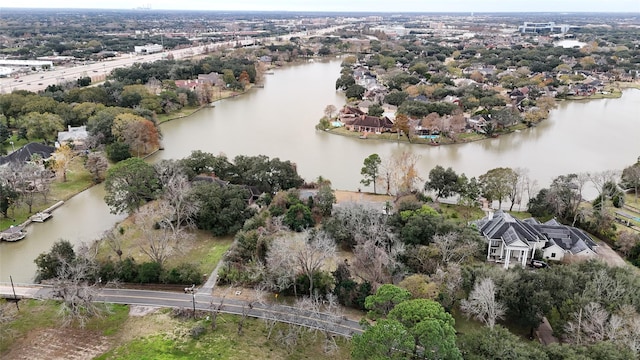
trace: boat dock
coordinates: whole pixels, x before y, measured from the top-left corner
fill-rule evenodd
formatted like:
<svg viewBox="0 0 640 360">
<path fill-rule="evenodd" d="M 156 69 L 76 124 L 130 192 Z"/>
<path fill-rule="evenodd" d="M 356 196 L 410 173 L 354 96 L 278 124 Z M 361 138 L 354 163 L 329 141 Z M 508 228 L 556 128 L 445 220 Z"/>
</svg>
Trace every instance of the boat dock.
<svg viewBox="0 0 640 360">
<path fill-rule="evenodd" d="M 25 238 L 27 234 L 25 228 L 33 222 L 43 222 L 47 220 L 52 217 L 51 212 L 64 204 L 64 201 L 59 201 L 48 208 L 41 211 L 29 217 L 26 221 L 21 224 L 16 226 L 12 226 L 5 230 L 0 232 L 0 240 L 11 242 L 19 241 Z"/>
<path fill-rule="evenodd" d="M 26 231 L 24 231 L 24 227 L 22 226 L 11 226 L 10 228 L 0 232 L 0 240 L 8 241 L 9 242 L 13 242 L 21 240 L 26 237 Z"/>
</svg>

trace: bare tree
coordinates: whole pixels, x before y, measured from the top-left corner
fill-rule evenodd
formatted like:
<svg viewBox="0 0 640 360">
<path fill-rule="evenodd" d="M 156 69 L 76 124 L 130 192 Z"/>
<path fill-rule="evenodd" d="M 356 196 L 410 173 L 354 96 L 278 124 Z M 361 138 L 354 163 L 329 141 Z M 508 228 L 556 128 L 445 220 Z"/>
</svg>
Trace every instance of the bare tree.
<svg viewBox="0 0 640 360">
<path fill-rule="evenodd" d="M 604 304 L 617 304 L 621 302 L 628 293 L 635 290 L 627 288 L 625 282 L 620 279 L 610 275 L 608 271 L 604 269 L 601 269 L 594 274 L 584 290 L 584 295 L 588 299 L 596 299 Z"/>
<path fill-rule="evenodd" d="M 416 184 L 423 180 L 419 175 L 416 165 L 421 156 L 411 153 L 407 151 L 403 151 L 402 153 L 398 154 L 393 157 L 394 165 L 394 173 L 398 175 L 397 188 L 397 193 L 396 195 L 410 192 L 416 189 Z"/>
<path fill-rule="evenodd" d="M 629 347 L 636 355 L 640 354 L 640 314 L 637 313 L 636 308 L 632 305 L 628 304 L 620 307 L 618 314 L 620 318 L 624 319 L 623 327 L 620 333 L 619 341 Z"/>
<path fill-rule="evenodd" d="M 379 183 L 386 189 L 385 194 L 390 195 L 396 189 L 397 185 L 397 180 L 392 159 L 389 158 L 383 161 L 381 165 L 379 174 L 378 179 Z"/>
<path fill-rule="evenodd" d="M 617 249 L 623 256 L 628 256 L 633 247 L 640 242 L 640 234 L 627 231 L 622 231 L 618 234 L 618 238 L 616 244 L 618 248 Z"/>
<path fill-rule="evenodd" d="M 297 236 L 297 234 L 290 236 L 286 245 L 292 250 L 295 261 L 299 268 L 309 279 L 309 294 L 313 294 L 313 286 L 314 288 L 313 276 L 326 262 L 334 259 L 336 254 L 336 248 L 334 240 L 328 236 L 325 232 L 307 231 Z"/>
<path fill-rule="evenodd" d="M 54 296 L 62 300 L 59 311 L 63 316 L 65 324 L 69 324 L 77 320 L 82 328 L 90 318 L 103 315 L 108 309 L 104 304 L 96 302 L 98 292 L 96 283 L 90 281 L 95 269 L 93 261 L 84 257 L 78 257 L 72 262 L 63 261 L 58 271 L 58 275 L 53 281 L 53 290 Z"/>
<path fill-rule="evenodd" d="M 295 279 L 298 273 L 298 270 L 293 251 L 289 247 L 289 240 L 283 236 L 274 239 L 269 248 L 266 259 L 267 276 L 266 280 L 274 290 L 281 292 L 287 289 L 292 285 L 294 286 L 294 294 L 297 298 L 297 288 L 295 283 Z"/>
<path fill-rule="evenodd" d="M 224 308 L 224 302 L 226 298 L 227 294 L 227 292 L 229 288 L 227 288 L 227 290 L 219 300 L 219 301 L 216 305 L 213 300 L 213 298 L 210 304 L 211 312 L 211 329 L 216 331 L 217 327 L 217 323 L 218 317 L 221 313 Z"/>
<path fill-rule="evenodd" d="M 601 200 L 599 209 L 601 214 L 603 214 L 605 210 L 605 204 L 606 200 L 605 198 L 606 194 L 605 187 L 608 182 L 615 182 L 615 179 L 620 176 L 617 171 L 611 170 L 604 170 L 604 171 L 588 173 L 588 177 L 591 181 L 596 189 Z"/>
<path fill-rule="evenodd" d="M 27 205 L 30 213 L 32 212 L 32 208 L 35 202 L 35 196 L 38 192 L 38 183 L 40 170 L 39 166 L 31 163 L 27 163 L 20 166 L 16 171 L 16 189 L 20 195 L 20 200 Z"/>
<path fill-rule="evenodd" d="M 272 304 L 266 303 L 264 308 L 263 306 L 263 315 L 262 319 L 265 325 L 267 332 L 267 340 L 270 340 L 273 334 L 273 332 L 276 326 L 281 320 L 281 315 L 280 311 L 274 310 Z"/>
<path fill-rule="evenodd" d="M 198 203 L 193 201 L 190 195 L 191 185 L 186 176 L 182 175 L 171 179 L 165 186 L 161 202 L 163 207 L 165 216 L 164 223 L 167 226 L 176 234 L 182 229 L 191 229 L 195 227 L 194 219 L 199 209 Z"/>
<path fill-rule="evenodd" d="M 162 209 L 163 218 L 161 221 L 163 225 L 169 227 L 176 237 L 185 229 L 191 229 L 195 227 L 194 218 L 199 209 L 198 203 L 194 201 L 191 195 L 191 184 L 184 173 L 183 169 L 177 161 L 169 160 L 163 160 L 154 166 L 159 178 L 163 191 L 159 205 Z"/>
<path fill-rule="evenodd" d="M 337 110 L 335 106 L 331 104 L 325 107 L 324 112 L 325 116 L 330 119 L 336 111 Z"/>
<path fill-rule="evenodd" d="M 611 313 L 598 303 L 592 302 L 581 308 L 572 315 L 572 320 L 568 322 L 565 327 L 565 340 L 572 343 L 579 344 L 589 344 L 604 341 L 610 341 L 624 345 L 630 349 L 637 355 L 640 351 L 640 316 L 633 305 L 622 305 L 616 313 Z"/>
<path fill-rule="evenodd" d="M 118 258 L 121 262 L 123 253 L 122 248 L 122 233 L 117 233 L 117 234 L 110 230 L 108 230 L 103 233 L 102 239 L 109 247 L 113 251 L 118 255 Z"/>
<path fill-rule="evenodd" d="M 336 212 L 336 216 L 340 217 L 352 234 L 354 243 L 353 250 L 354 258 L 352 262 L 356 274 L 362 279 L 371 283 L 374 288 L 381 284 L 391 281 L 391 277 L 398 264 L 397 257 L 404 253 L 404 244 L 399 240 L 386 221 L 386 217 L 377 209 L 371 206 L 359 204 L 350 204 L 342 207 Z"/>
<path fill-rule="evenodd" d="M 468 258 L 476 254 L 479 249 L 479 243 L 473 239 L 467 236 L 463 236 L 456 232 L 450 232 L 448 233 L 434 236 L 432 242 L 435 247 L 439 250 L 443 264 L 448 264 L 452 262 L 455 262 L 459 264 L 463 262 Z"/>
<path fill-rule="evenodd" d="M 353 251 L 354 257 L 352 264 L 358 277 L 372 284 L 372 287 L 375 289 L 382 284 L 391 282 L 391 270 L 396 263 L 395 259 L 392 254 L 387 252 L 384 247 L 378 246 L 372 241 L 364 241 L 366 242 L 356 245 Z"/>
<path fill-rule="evenodd" d="M 314 330 L 320 332 L 323 336 L 323 350 L 325 354 L 332 354 L 339 349 L 334 335 L 332 332 L 334 324 L 342 321 L 343 317 L 343 313 L 338 303 L 337 298 L 333 293 L 328 293 L 325 300 L 317 296 L 313 296 L 305 297 L 296 301 L 295 307 L 306 321 L 305 325 Z M 321 319 L 324 321 L 319 321 Z"/>
<path fill-rule="evenodd" d="M 457 298 L 456 294 L 459 292 L 462 287 L 463 280 L 462 275 L 462 271 L 459 265 L 452 263 L 454 264 L 449 264 L 446 270 L 442 268 L 438 268 L 435 273 L 435 274 L 430 277 L 433 282 L 437 283 L 440 289 L 441 299 L 438 301 L 446 308 L 453 306 Z"/>
<path fill-rule="evenodd" d="M 525 168 L 514 168 L 515 177 L 514 182 L 512 185 L 512 190 L 510 194 L 510 199 L 511 203 L 510 208 L 511 212 L 515 203 L 519 204 L 519 209 L 521 209 L 522 202 L 523 196 L 528 185 L 531 181 L 529 174 L 529 170 Z"/>
<path fill-rule="evenodd" d="M 533 194 L 535 194 L 539 191 L 539 187 L 538 183 L 536 179 L 533 179 L 527 175 L 526 175 L 524 179 L 524 187 L 526 191 L 528 200 L 532 199 Z"/>
<path fill-rule="evenodd" d="M 103 153 L 99 152 L 92 152 L 88 154 L 85 164 L 85 168 L 91 173 L 94 183 L 99 183 L 103 181 L 105 176 L 106 171 L 108 167 L 108 163 L 107 159 Z"/>
<path fill-rule="evenodd" d="M 472 316 L 478 320 L 481 321 L 490 328 L 494 328 L 497 320 L 504 318 L 505 307 L 495 299 L 496 289 L 495 284 L 491 278 L 485 278 L 475 282 L 474 288 L 470 294 L 468 300 L 461 300 L 461 310 L 467 314 L 467 316 Z"/>
<path fill-rule="evenodd" d="M 568 322 L 565 326 L 566 339 L 571 342 L 579 345 L 585 343 L 592 343 L 604 340 L 606 335 L 607 322 L 610 315 L 600 304 L 592 302 L 586 305 L 573 314 L 573 320 Z"/>
<path fill-rule="evenodd" d="M 51 183 L 52 177 L 55 177 L 55 174 L 51 170 L 41 167 L 37 173 L 36 179 L 36 191 L 40 193 L 43 197 L 45 204 L 48 200 L 48 196 L 51 190 Z"/>
<path fill-rule="evenodd" d="M 250 298 L 242 300 L 242 310 L 240 319 L 238 322 L 238 328 L 237 332 L 239 336 L 243 334 L 244 325 L 245 321 L 248 316 L 250 312 L 256 304 L 260 304 L 264 303 L 264 292 L 263 287 L 259 286 L 254 289 L 254 292 Z"/>
<path fill-rule="evenodd" d="M 183 241 L 187 241 L 193 237 L 185 231 L 174 232 L 173 229 L 163 225 L 162 220 L 166 218 L 166 213 L 162 207 L 162 201 L 158 204 L 149 204 L 138 211 L 135 216 L 136 222 L 140 224 L 142 233 L 138 240 L 138 245 L 141 251 L 151 258 L 151 260 L 162 265 L 170 255 L 179 251 Z"/>
</svg>

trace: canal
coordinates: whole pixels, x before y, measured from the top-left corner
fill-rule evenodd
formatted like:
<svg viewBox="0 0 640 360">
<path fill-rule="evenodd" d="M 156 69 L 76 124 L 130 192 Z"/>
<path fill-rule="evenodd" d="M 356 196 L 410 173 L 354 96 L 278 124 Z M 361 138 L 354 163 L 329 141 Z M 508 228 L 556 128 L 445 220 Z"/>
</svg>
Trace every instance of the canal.
<svg viewBox="0 0 640 360">
<path fill-rule="evenodd" d="M 325 107 L 330 104 L 340 108 L 346 103 L 342 94 L 335 91 L 335 81 L 340 71 L 340 59 L 291 66 L 276 70 L 274 75 L 267 75 L 264 88 L 255 89 L 244 95 L 216 102 L 215 107 L 204 109 L 189 117 L 162 124 L 164 151 L 158 152 L 150 160 L 178 159 L 189 155 L 193 149 L 218 154 L 223 153 L 232 158 L 237 155 L 265 155 L 295 162 L 301 175 L 310 181 L 320 176 L 330 179 L 334 188 L 345 190 L 367 189 L 360 184 L 360 170 L 365 157 L 377 152 L 383 160 L 407 150 L 419 156 L 418 169 L 422 178 L 426 178 L 430 169 L 437 165 L 451 167 L 457 172 L 476 177 L 495 167 L 526 168 L 540 186 L 547 186 L 554 177 L 562 174 L 623 168 L 635 162 L 640 154 L 640 90 L 626 90 L 621 98 L 563 102 L 539 126 L 497 138 L 470 143 L 436 147 L 344 137 L 314 130 L 314 126 L 323 115 Z M 10 274 L 17 282 L 31 282 L 35 272 L 34 259 L 59 239 L 66 239 L 76 244 L 96 238 L 124 217 L 111 215 L 103 200 L 104 190 L 102 186 L 96 186 L 78 195 L 54 212 L 54 217 L 45 223 L 29 225 L 27 238 L 17 243 L 0 243 L 0 282 L 8 281 Z"/>
</svg>

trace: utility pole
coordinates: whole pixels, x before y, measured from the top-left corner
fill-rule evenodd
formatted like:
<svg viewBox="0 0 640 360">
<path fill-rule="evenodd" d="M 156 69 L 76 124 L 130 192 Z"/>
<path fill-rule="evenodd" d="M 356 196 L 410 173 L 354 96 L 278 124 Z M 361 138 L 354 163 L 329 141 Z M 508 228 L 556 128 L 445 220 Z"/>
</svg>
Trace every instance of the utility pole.
<svg viewBox="0 0 640 360">
<path fill-rule="evenodd" d="M 195 303 L 195 293 L 192 289 L 192 295 L 193 311 L 193 316 L 195 319 L 195 310 L 196 312 Z"/>
<path fill-rule="evenodd" d="M 11 274 L 10 276 L 10 280 L 14 297 L 15 302 L 18 312 L 19 310 L 19 306 L 18 301 L 19 301 L 16 295 L 14 285 Z"/>
</svg>

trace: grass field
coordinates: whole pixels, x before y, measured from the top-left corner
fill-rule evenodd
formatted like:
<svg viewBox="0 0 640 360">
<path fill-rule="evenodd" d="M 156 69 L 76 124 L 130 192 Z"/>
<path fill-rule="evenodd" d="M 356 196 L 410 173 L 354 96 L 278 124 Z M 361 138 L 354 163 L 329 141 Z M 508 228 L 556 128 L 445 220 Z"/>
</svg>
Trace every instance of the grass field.
<svg viewBox="0 0 640 360">
<path fill-rule="evenodd" d="M 343 339 L 338 339 L 339 348 L 337 352 L 329 354 L 324 353 L 322 344 L 323 334 L 302 330 L 295 346 L 289 347 L 285 346 L 279 339 L 279 333 L 287 331 L 288 325 L 278 324 L 270 339 L 266 339 L 268 332 L 263 321 L 255 319 L 247 319 L 243 327 L 243 334 L 238 335 L 237 329 L 240 316 L 224 315 L 219 316 L 217 330 L 211 330 L 210 322 L 205 319 L 195 320 L 183 320 L 172 330 L 144 337 L 135 338 L 96 358 L 101 360 L 118 359 L 246 359 L 350 359 L 348 342 Z M 198 336 L 194 335 L 199 331 L 203 332 Z M 157 315 L 146 315 L 152 318 Z"/>
<path fill-rule="evenodd" d="M 67 200 L 78 193 L 88 188 L 93 185 L 91 175 L 84 168 L 84 159 L 81 157 L 76 157 L 71 163 L 67 172 L 67 181 L 63 183 L 61 179 L 57 178 L 51 183 L 50 192 L 47 197 L 47 202 L 44 201 L 44 197 L 39 194 L 35 194 L 35 200 L 30 214 L 27 205 L 21 203 L 9 209 L 9 218 L 4 218 L 0 219 L 0 230 L 5 229 L 12 225 L 20 224 L 29 218 L 33 214 L 50 206 L 61 200 Z"/>
<path fill-rule="evenodd" d="M 216 330 L 212 330 L 205 313 L 199 313 L 197 319 L 172 317 L 170 309 L 157 310 L 142 316 L 131 316 L 127 305 L 114 305 L 106 316 L 91 320 L 84 329 L 76 326 L 62 326 L 57 310 L 59 303 L 52 301 L 29 300 L 20 302 L 21 312 L 17 312 L 14 305 L 1 300 L 1 311 L 10 318 L 0 326 L 0 359 L 21 358 L 128 359 L 335 359 L 349 359 L 350 346 L 348 339 L 336 338 L 338 349 L 330 354 L 324 353 L 324 334 L 300 328 L 297 340 L 286 346 L 282 335 L 289 332 L 289 325 L 277 324 L 268 340 L 266 323 L 260 320 L 249 318 L 245 320 L 242 334 L 238 334 L 239 316 L 223 314 L 219 315 Z"/>
</svg>

